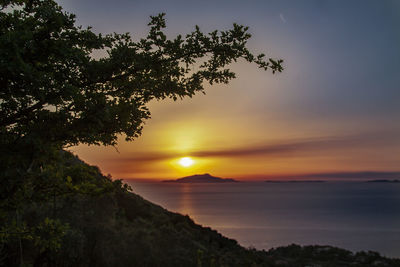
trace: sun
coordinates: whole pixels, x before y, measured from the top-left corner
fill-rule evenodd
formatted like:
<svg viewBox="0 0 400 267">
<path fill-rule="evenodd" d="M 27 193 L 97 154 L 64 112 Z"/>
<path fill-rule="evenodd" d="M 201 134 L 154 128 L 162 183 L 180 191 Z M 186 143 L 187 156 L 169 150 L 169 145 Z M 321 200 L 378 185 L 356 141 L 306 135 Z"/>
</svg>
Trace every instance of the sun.
<svg viewBox="0 0 400 267">
<path fill-rule="evenodd" d="M 184 167 L 188 167 L 194 164 L 194 161 L 189 157 L 184 157 L 179 160 L 179 164 Z"/>
</svg>

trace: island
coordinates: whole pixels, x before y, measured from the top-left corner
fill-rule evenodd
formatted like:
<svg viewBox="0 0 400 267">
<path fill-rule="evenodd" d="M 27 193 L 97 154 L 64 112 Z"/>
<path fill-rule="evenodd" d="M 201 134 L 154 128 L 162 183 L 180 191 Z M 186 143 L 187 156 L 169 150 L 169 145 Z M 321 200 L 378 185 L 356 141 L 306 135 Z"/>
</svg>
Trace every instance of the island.
<svg viewBox="0 0 400 267">
<path fill-rule="evenodd" d="M 173 180 L 165 180 L 162 182 L 182 183 L 221 183 L 234 182 L 238 182 L 238 181 L 233 179 L 227 178 L 222 178 L 213 176 L 207 173 L 203 174 L 200 174 L 189 176 Z"/>
<path fill-rule="evenodd" d="M 272 183 L 324 183 L 327 181 L 321 180 L 266 180 L 263 182 Z"/>
<path fill-rule="evenodd" d="M 369 180 L 366 182 L 371 183 L 400 183 L 400 180 L 396 179 L 392 180 L 384 179 L 379 179 L 377 180 Z"/>
</svg>

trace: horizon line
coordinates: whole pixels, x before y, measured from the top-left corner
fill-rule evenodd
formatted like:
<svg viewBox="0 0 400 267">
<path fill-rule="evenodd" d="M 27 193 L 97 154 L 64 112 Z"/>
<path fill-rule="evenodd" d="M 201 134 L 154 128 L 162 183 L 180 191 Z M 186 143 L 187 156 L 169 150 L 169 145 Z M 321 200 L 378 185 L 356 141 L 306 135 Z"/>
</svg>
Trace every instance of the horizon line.
<svg viewBox="0 0 400 267">
<path fill-rule="evenodd" d="M 235 180 L 248 182 L 253 181 L 316 181 L 320 180 L 325 181 L 357 181 L 380 180 L 391 180 L 400 179 L 400 171 L 339 171 L 337 172 L 325 172 L 311 173 L 289 174 L 266 174 L 264 175 L 260 174 L 256 174 L 245 176 L 240 175 L 236 177 L 226 176 L 220 178 L 228 178 L 235 179 Z M 123 180 L 136 180 L 157 181 L 161 181 L 165 180 L 172 179 L 172 180 L 181 178 L 183 177 L 173 178 L 169 177 L 157 178 L 130 177 L 128 178 L 120 178 Z M 195 175 L 199 173 L 195 173 L 191 175 Z"/>
</svg>

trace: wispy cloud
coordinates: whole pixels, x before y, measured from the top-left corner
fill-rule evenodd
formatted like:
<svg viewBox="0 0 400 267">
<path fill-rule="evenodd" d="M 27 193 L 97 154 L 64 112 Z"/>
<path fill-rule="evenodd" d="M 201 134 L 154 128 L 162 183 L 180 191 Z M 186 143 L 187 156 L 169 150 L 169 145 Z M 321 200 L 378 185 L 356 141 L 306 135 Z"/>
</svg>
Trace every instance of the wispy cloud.
<svg viewBox="0 0 400 267">
<path fill-rule="evenodd" d="M 288 22 L 286 20 L 286 19 L 282 13 L 279 14 L 280 20 L 284 23 Z"/>
<path fill-rule="evenodd" d="M 195 157 L 212 157 L 229 158 L 254 156 L 271 157 L 282 157 L 306 155 L 307 154 L 317 152 L 317 153 L 352 147 L 377 145 L 377 140 L 382 140 L 382 135 L 378 139 L 376 135 L 354 135 L 352 136 L 321 137 L 301 139 L 284 140 L 261 144 L 244 147 L 240 147 L 225 149 L 192 151 L 189 155 Z M 149 153 L 143 153 L 133 156 L 124 157 L 122 161 L 146 163 L 161 161 L 188 155 L 176 153 L 169 153 L 151 152 Z"/>
<path fill-rule="evenodd" d="M 357 143 L 359 141 L 351 137 L 345 138 L 318 138 L 294 140 L 288 141 L 284 141 L 268 144 L 262 144 L 255 146 L 242 148 L 238 148 L 223 150 L 213 150 L 194 152 L 192 156 L 203 157 L 233 157 L 256 156 L 288 156 L 300 153 L 322 150 L 322 149 L 337 148 L 341 146 L 349 145 Z"/>
</svg>

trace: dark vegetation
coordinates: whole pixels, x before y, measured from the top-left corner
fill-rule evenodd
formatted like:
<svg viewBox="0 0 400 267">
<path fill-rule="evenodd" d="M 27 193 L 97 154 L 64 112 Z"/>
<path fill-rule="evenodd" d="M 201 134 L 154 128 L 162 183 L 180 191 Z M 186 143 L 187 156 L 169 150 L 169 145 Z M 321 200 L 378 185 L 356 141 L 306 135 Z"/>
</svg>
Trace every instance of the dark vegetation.
<svg viewBox="0 0 400 267">
<path fill-rule="evenodd" d="M 131 235 L 132 227 L 124 233 L 123 220 L 115 220 L 114 212 L 125 212 L 116 208 L 120 202 L 124 202 L 124 188 L 120 182 L 104 179 L 96 169 L 83 164 L 73 164 L 75 160 L 66 154 L 65 148 L 79 144 L 98 145 L 116 145 L 119 135 L 131 140 L 140 136 L 145 120 L 151 117 L 147 105 L 151 100 L 180 99 L 204 91 L 204 84 L 227 83 L 236 76 L 227 66 L 240 59 L 250 62 L 262 69 L 277 72 L 282 71 L 282 61 L 251 53 L 247 48 L 247 42 L 250 37 L 247 27 L 235 24 L 229 30 L 204 33 L 197 27 L 185 36 L 179 35 L 171 39 L 164 33 L 166 22 L 163 14 L 151 17 L 147 37 L 133 39 L 129 33 L 97 34 L 90 29 L 75 25 L 75 16 L 66 12 L 53 0 L 0 0 L 0 255 L 0 261 L 21 265 L 31 263 L 39 266 L 67 264 L 64 254 L 74 263 L 89 264 L 87 260 L 94 260 L 92 255 L 112 261 L 113 256 L 124 258 L 119 254 L 114 254 L 114 248 L 122 249 L 121 253 L 141 252 L 148 261 L 163 260 L 167 254 L 147 249 L 155 243 L 172 242 L 168 239 L 146 239 L 147 231 L 158 231 L 147 225 L 157 223 L 157 217 L 142 223 L 134 234 L 136 239 L 122 238 Z M 140 210 L 139 214 L 156 214 L 149 206 L 149 211 Z M 116 243 L 128 240 L 124 249 Z M 103 57 L 92 57 L 97 53 Z M 117 222 L 123 224 L 114 227 Z"/>
<path fill-rule="evenodd" d="M 268 250 L 268 252 L 242 248 L 235 240 L 226 238 L 212 229 L 195 224 L 189 217 L 167 211 L 161 207 L 151 203 L 131 192 L 128 187 L 101 174 L 97 168 L 85 164 L 68 152 L 60 152 L 58 160 L 70 177 L 73 185 L 78 180 L 82 181 L 88 179 L 89 184 L 96 184 L 105 191 L 97 194 L 65 194 L 55 200 L 39 206 L 33 203 L 20 211 L 22 219 L 30 226 L 38 224 L 49 216 L 64 223 L 61 235 L 57 241 L 51 232 L 45 234 L 40 247 L 36 240 L 27 238 L 21 242 L 17 235 L 8 239 L 7 243 L 3 243 L 0 254 L 0 266 L 19 266 L 21 260 L 28 266 L 198 266 L 400 266 L 400 260 L 387 259 L 374 252 L 362 252 L 354 254 L 342 249 L 325 246 L 310 246 L 302 247 L 295 245 Z"/>
<path fill-rule="evenodd" d="M 328 266 L 365 266 L 381 262 L 381 266 L 396 266 L 397 260 L 385 259 L 374 253 L 353 255 L 341 249 L 293 246 L 266 252 L 243 248 L 235 241 L 224 237 L 212 230 L 195 224 L 190 218 L 169 212 L 135 195 L 120 181 L 103 176 L 96 167 L 88 166 L 64 149 L 82 143 L 92 145 L 115 145 L 120 134 L 131 140 L 140 136 L 144 121 L 151 116 L 146 104 L 153 99 L 161 100 L 166 98 L 179 99 L 203 91 L 203 83 L 227 83 L 236 75 L 225 66 L 240 59 L 253 63 L 263 70 L 282 71 L 281 61 L 253 54 L 246 48 L 249 35 L 246 27 L 235 24 L 232 29 L 204 34 L 197 26 L 192 33 L 170 39 L 164 34 L 165 22 L 163 14 L 151 17 L 149 33 L 145 38 L 133 40 L 129 34 L 116 34 L 102 35 L 75 25 L 75 16 L 64 12 L 53 0 L 2 0 L 0 4 L 0 265 L 5 266 L 299 266 L 312 263 Z M 92 54 L 97 51 L 104 51 L 104 58 L 93 58 Z"/>
</svg>

